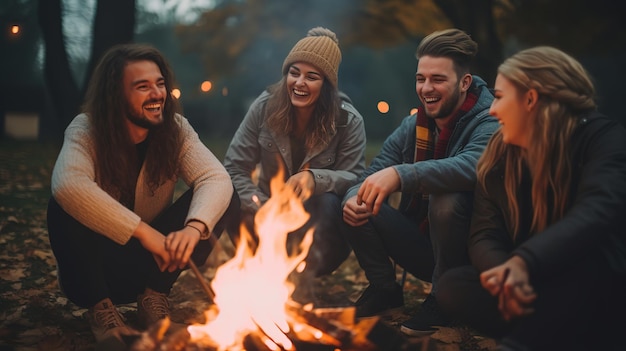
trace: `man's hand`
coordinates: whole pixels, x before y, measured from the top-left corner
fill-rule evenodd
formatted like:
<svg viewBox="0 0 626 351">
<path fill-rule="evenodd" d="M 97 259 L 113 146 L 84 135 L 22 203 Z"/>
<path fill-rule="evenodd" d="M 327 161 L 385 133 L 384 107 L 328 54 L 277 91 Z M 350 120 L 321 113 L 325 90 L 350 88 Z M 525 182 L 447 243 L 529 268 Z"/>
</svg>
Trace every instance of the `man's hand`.
<svg viewBox="0 0 626 351">
<path fill-rule="evenodd" d="M 347 200 L 343 208 L 343 218 L 346 223 L 352 226 L 360 226 L 366 223 L 372 215 L 366 208 L 365 204 L 357 205 L 357 196 L 353 196 Z"/>
<path fill-rule="evenodd" d="M 183 269 L 187 266 L 189 259 L 200 239 L 200 235 L 202 230 L 206 229 L 205 225 L 202 222 L 194 221 L 189 225 L 184 227 L 183 229 L 169 233 L 165 239 L 165 248 L 173 261 L 169 265 L 168 270 L 171 272 L 177 269 Z"/>
<path fill-rule="evenodd" d="M 482 286 L 493 296 L 498 296 L 498 307 L 504 319 L 508 320 L 530 314 L 534 312 L 532 305 L 537 296 L 532 286 L 529 281 L 529 276 L 525 261 L 518 256 L 514 256 L 500 265 L 483 272 L 480 276 Z"/>
<path fill-rule="evenodd" d="M 165 248 L 165 236 L 153 228 L 148 224 L 142 221 L 141 221 L 135 230 L 133 236 L 138 239 L 143 247 L 147 250 L 152 253 L 155 260 L 160 270 L 165 271 L 170 264 L 171 260 L 169 253 Z"/>
<path fill-rule="evenodd" d="M 400 190 L 400 178 L 396 170 L 392 167 L 388 167 L 377 172 L 367 177 L 359 189 L 357 195 L 356 204 L 359 205 L 365 204 L 367 211 L 373 215 L 377 215 L 383 203 L 390 194 L 396 191 Z"/>
</svg>

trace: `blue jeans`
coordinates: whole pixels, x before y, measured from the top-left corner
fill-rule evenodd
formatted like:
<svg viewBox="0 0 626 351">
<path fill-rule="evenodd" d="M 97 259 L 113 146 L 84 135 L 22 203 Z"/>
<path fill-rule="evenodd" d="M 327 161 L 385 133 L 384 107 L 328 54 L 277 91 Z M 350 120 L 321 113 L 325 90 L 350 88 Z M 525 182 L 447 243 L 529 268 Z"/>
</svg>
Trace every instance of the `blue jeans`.
<svg viewBox="0 0 626 351">
<path fill-rule="evenodd" d="M 466 242 L 468 237 L 473 197 L 471 193 L 445 193 L 430 195 L 428 216 L 430 229 L 430 234 L 421 233 L 417 222 L 387 204 L 383 204 L 378 215 L 371 217 L 367 223 L 356 228 L 344 223 L 346 236 L 370 284 L 382 287 L 391 287 L 397 281 L 392 261 L 420 280 L 432 282 L 434 291 L 439 276 L 452 267 L 469 264 Z"/>
</svg>

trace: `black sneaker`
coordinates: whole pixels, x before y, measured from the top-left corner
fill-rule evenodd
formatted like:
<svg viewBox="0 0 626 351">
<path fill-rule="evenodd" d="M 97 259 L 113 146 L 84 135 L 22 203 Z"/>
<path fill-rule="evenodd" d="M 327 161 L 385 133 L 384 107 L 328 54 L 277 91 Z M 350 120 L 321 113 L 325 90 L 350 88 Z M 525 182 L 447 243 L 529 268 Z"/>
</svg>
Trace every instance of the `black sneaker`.
<svg viewBox="0 0 626 351">
<path fill-rule="evenodd" d="M 431 334 L 438 330 L 438 327 L 443 327 L 449 325 L 449 321 L 440 309 L 434 296 L 429 294 L 422 304 L 420 309 L 417 314 L 402 324 L 400 330 L 405 334 L 411 336 L 422 336 Z"/>
<path fill-rule="evenodd" d="M 366 289 L 361 296 L 355 303 L 356 309 L 355 316 L 358 318 L 379 315 L 391 312 L 398 310 L 404 306 L 403 291 L 402 287 L 399 284 L 395 283 L 393 288 L 382 288 L 370 285 Z"/>
</svg>

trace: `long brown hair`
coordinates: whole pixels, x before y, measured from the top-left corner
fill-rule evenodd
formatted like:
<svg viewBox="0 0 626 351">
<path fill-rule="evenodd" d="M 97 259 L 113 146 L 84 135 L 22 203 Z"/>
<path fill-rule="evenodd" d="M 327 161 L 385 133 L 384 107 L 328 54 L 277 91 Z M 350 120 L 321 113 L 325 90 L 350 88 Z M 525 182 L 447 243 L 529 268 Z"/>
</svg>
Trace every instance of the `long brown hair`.
<svg viewBox="0 0 626 351">
<path fill-rule="evenodd" d="M 337 89 L 325 78 L 312 117 L 305 132 L 305 146 L 308 150 L 327 145 L 336 132 L 336 119 L 339 115 L 341 102 Z M 284 74 L 282 79 L 268 88 L 271 95 L 267 102 L 265 110 L 265 114 L 268 127 L 279 135 L 289 135 L 294 131 L 295 125 L 294 121 L 295 115 L 295 110 L 291 102 L 288 92 L 286 80 L 286 74 Z"/>
<path fill-rule="evenodd" d="M 529 130 L 530 140 L 528 148 L 524 149 L 514 145 L 503 143 L 500 129 L 493 135 L 477 165 L 477 180 L 485 189 L 485 180 L 488 173 L 496 164 L 503 163 L 505 188 L 508 199 L 510 218 L 514 228 L 513 236 L 517 235 L 520 227 L 520 211 L 517 190 L 521 182 L 522 173 L 525 166 L 529 168 L 532 179 L 531 191 L 533 215 L 530 231 L 539 232 L 563 216 L 569 204 L 570 187 L 572 182 L 570 152 L 570 140 L 579 122 L 581 115 L 596 108 L 594 99 L 595 91 L 591 78 L 580 63 L 562 51 L 551 47 L 542 46 L 521 51 L 503 62 L 498 69 L 498 74 L 504 77 L 517 87 L 518 91 L 522 93 L 534 88 L 538 94 L 538 107 L 536 115 L 528 117 L 533 119 Z"/>
<path fill-rule="evenodd" d="M 96 180 L 103 189 L 126 205 L 133 203 L 136 182 L 139 170 L 137 150 L 129 135 L 125 122 L 130 107 L 124 95 L 123 82 L 125 66 L 130 62 L 147 60 L 156 63 L 164 78 L 167 91 L 163 113 L 163 123 L 150 131 L 146 142 L 148 143 L 145 164 L 149 188 L 153 192 L 160 185 L 175 175 L 182 142 L 181 127 L 174 114 L 180 111 L 178 103 L 170 94 L 174 80 L 174 75 L 163 55 L 153 47 L 139 44 L 121 44 L 113 47 L 106 52 L 96 67 L 90 80 L 82 110 L 89 116 L 92 127 L 92 133 L 95 143 L 96 161 L 95 159 Z"/>
</svg>

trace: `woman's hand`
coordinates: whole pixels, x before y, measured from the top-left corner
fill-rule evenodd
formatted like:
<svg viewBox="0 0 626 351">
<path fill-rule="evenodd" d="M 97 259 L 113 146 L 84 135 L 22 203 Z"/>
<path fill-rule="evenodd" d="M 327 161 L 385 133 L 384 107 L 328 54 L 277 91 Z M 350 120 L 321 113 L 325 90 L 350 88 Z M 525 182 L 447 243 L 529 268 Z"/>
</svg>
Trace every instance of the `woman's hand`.
<svg viewBox="0 0 626 351">
<path fill-rule="evenodd" d="M 512 319 L 533 313 L 532 303 L 537 298 L 532 286 L 529 281 L 529 276 L 525 261 L 518 256 L 514 256 L 500 265 L 483 272 L 480 276 L 482 286 L 493 296 L 498 296 L 498 307 L 504 319 L 508 321 Z"/>
<path fill-rule="evenodd" d="M 292 188 L 294 192 L 303 202 L 309 198 L 313 194 L 315 190 L 315 183 L 313 173 L 309 171 L 305 170 L 292 175 L 287 181 L 285 185 Z"/>
</svg>

